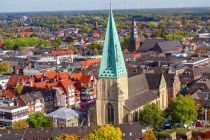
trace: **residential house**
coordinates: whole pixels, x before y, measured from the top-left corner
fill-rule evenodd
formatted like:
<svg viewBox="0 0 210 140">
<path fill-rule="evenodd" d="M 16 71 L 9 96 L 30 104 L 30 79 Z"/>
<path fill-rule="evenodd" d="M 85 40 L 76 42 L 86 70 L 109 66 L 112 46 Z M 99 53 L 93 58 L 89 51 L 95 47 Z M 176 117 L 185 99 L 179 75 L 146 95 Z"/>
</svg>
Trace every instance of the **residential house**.
<svg viewBox="0 0 210 140">
<path fill-rule="evenodd" d="M 185 69 L 183 73 L 178 76 L 180 76 L 180 80 L 182 84 L 184 84 L 187 83 L 185 84 L 191 83 L 202 78 L 203 80 L 206 79 L 208 74 L 207 74 L 209 71 L 209 66 L 204 66 L 204 67 L 188 68 Z"/>
<path fill-rule="evenodd" d="M 11 106 L 15 105 L 16 97 L 16 95 L 13 90 L 3 90 L 2 92 L 1 90 L 0 103 L 0 107 Z"/>
<path fill-rule="evenodd" d="M 79 124 L 79 113 L 75 111 L 70 108 L 67 108 L 63 107 L 65 108 L 60 108 L 55 111 L 50 113 L 51 114 L 47 114 L 47 116 L 52 118 L 54 123 L 54 126 L 57 127 L 77 127 Z"/>
<path fill-rule="evenodd" d="M 151 49 L 154 51 L 160 53 L 170 53 L 170 54 L 175 51 L 180 49 L 178 48 L 183 46 L 182 45 L 181 42 L 174 40 L 176 41 L 167 41 L 157 42 L 154 48 Z"/>
<path fill-rule="evenodd" d="M 205 66 L 209 64 L 209 58 L 201 58 L 197 57 L 199 58 L 194 58 L 190 60 L 187 60 L 183 61 L 183 65 L 189 67 L 193 68 L 203 66 Z"/>
<path fill-rule="evenodd" d="M 44 112 L 44 105 L 42 100 L 37 98 L 38 99 L 34 99 L 33 96 L 32 97 L 30 93 L 28 93 L 26 94 L 20 95 L 18 98 L 18 102 L 19 106 L 28 106 L 29 108 L 29 114 L 31 114 L 35 112 Z"/>
<path fill-rule="evenodd" d="M 58 86 L 59 88 L 60 86 L 60 90 L 63 91 L 63 92 L 65 96 L 62 96 L 60 97 L 61 101 L 61 106 L 65 107 L 69 107 L 74 105 L 78 105 L 80 102 L 80 94 L 75 87 L 73 83 L 70 79 L 67 79 L 59 81 Z"/>
<path fill-rule="evenodd" d="M 7 86 L 8 80 L 9 82 L 9 77 L 7 76 L 2 76 L 4 75 L 0 76 L 0 91 L 1 89 L 5 90 Z"/>
<path fill-rule="evenodd" d="M 72 81 L 76 84 L 76 88 L 80 91 L 81 94 L 80 94 L 82 102 L 83 101 L 92 100 L 96 98 L 96 78 L 94 76 L 86 74 L 78 73 L 74 73 L 76 74 L 72 74 L 72 77 L 74 81 Z"/>
<path fill-rule="evenodd" d="M 143 52 L 151 51 L 155 46 L 157 42 L 161 42 L 165 40 L 162 39 L 146 39 L 142 44 L 140 47 L 140 51 Z"/>
<path fill-rule="evenodd" d="M 73 50 L 55 50 L 57 51 L 52 51 L 51 55 L 54 56 L 55 60 L 56 58 L 56 63 L 59 64 L 63 61 L 66 60 L 69 62 L 73 62 L 74 61 L 74 57 L 75 51 Z"/>
<path fill-rule="evenodd" d="M 3 127 L 10 126 L 14 123 L 20 120 L 26 120 L 28 117 L 29 112 L 28 111 L 28 106 L 19 107 L 15 106 L 10 106 L 8 107 L 1 107 L 0 110 L 0 126 Z"/>
<path fill-rule="evenodd" d="M 55 109 L 54 106 L 54 100 L 52 95 L 51 90 L 47 89 L 49 88 L 44 88 L 28 87 L 24 87 L 23 90 L 22 95 L 27 94 L 30 96 L 31 100 L 33 101 L 32 105 L 30 104 L 29 103 L 29 107 L 34 107 L 34 111 L 37 112 L 35 111 L 40 111 L 40 110 L 46 113 L 50 113 L 51 112 Z M 25 98 L 24 98 L 26 95 L 25 96 L 21 96 L 19 97 L 19 101 L 20 105 L 28 105 L 28 99 L 29 97 Z M 42 107 L 41 109 L 40 106 Z M 39 104 L 41 103 L 41 105 Z"/>
</svg>

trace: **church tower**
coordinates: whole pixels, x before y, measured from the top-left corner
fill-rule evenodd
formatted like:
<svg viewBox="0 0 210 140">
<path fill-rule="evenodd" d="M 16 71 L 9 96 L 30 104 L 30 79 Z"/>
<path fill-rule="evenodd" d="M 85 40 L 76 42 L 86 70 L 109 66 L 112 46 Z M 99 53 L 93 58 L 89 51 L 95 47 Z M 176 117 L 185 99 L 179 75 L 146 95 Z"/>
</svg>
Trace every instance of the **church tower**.
<svg viewBox="0 0 210 140">
<path fill-rule="evenodd" d="M 129 52 L 132 53 L 133 53 L 139 50 L 140 48 L 140 42 L 141 44 L 140 39 L 138 35 L 138 32 L 136 22 L 134 17 L 132 23 L 132 28 L 130 40 L 130 45 L 128 49 Z"/>
<path fill-rule="evenodd" d="M 124 60 L 118 35 L 113 15 L 112 9 L 110 8 L 108 23 L 107 27 L 106 36 L 104 44 L 102 58 L 98 77 L 97 88 L 96 106 L 97 124 L 98 125 L 100 126 L 106 124 L 119 124 L 123 123 L 124 115 L 125 114 L 123 110 L 124 102 L 128 97 L 128 83 L 127 72 Z"/>
</svg>

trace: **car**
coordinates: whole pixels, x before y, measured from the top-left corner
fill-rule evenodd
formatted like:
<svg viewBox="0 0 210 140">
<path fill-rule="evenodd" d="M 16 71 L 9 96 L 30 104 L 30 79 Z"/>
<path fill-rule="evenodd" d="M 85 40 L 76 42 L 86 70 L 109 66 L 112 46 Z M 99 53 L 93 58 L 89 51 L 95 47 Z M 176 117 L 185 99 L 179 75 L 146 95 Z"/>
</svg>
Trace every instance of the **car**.
<svg viewBox="0 0 210 140">
<path fill-rule="evenodd" d="M 195 122 L 196 127 L 203 127 L 204 125 L 204 121 L 198 120 Z"/>
</svg>

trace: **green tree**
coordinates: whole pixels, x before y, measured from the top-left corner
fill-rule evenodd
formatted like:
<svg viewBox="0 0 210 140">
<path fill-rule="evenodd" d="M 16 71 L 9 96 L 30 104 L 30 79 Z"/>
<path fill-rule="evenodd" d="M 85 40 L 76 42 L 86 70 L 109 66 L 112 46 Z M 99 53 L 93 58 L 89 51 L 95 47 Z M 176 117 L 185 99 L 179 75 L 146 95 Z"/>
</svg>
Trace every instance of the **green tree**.
<svg viewBox="0 0 210 140">
<path fill-rule="evenodd" d="M 125 52 L 127 52 L 125 51 L 129 49 L 128 48 L 130 45 L 130 37 L 125 37 L 123 41 L 121 43 L 122 51 Z"/>
<path fill-rule="evenodd" d="M 56 37 L 55 41 L 54 42 L 54 46 L 57 47 L 61 44 L 62 41 L 61 37 Z"/>
<path fill-rule="evenodd" d="M 34 113 L 30 115 L 29 116 L 29 117 L 27 121 L 28 121 L 30 127 L 32 128 L 36 128 L 49 127 L 53 127 L 53 123 L 52 119 L 45 116 L 43 112 L 36 112 L 38 113 Z"/>
<path fill-rule="evenodd" d="M 75 134 L 68 134 L 64 133 L 60 135 L 55 138 L 55 140 L 78 140 L 78 136 Z"/>
<path fill-rule="evenodd" d="M 29 128 L 29 125 L 27 121 L 25 120 L 21 120 L 16 122 L 12 125 L 13 130 L 14 129 L 25 128 Z"/>
<path fill-rule="evenodd" d="M 195 120 L 197 119 L 198 113 L 198 107 L 195 102 L 193 98 L 189 95 L 184 96 L 180 95 L 174 100 L 175 101 L 171 104 L 169 117 L 172 122 L 175 123 L 180 123 L 181 125 L 186 124 L 184 123 L 190 124 Z"/>
<path fill-rule="evenodd" d="M 71 50 L 75 50 L 75 48 L 74 43 L 70 43 L 69 46 L 70 51 Z"/>
<path fill-rule="evenodd" d="M 85 137 L 84 136 L 83 140 L 121 140 L 122 138 L 122 133 L 120 129 L 121 128 L 115 128 L 114 126 L 110 125 L 105 125 L 98 129 L 95 129 L 91 132 Z"/>
<path fill-rule="evenodd" d="M 203 26 L 201 25 L 197 25 L 197 28 L 200 30 L 204 29 L 203 28 Z"/>
<path fill-rule="evenodd" d="M 157 140 L 157 139 L 153 131 L 151 130 L 147 130 L 143 135 L 143 139 L 141 140 Z"/>
<path fill-rule="evenodd" d="M 4 63 L 0 63 L 0 74 L 11 74 L 12 72 L 12 65 L 11 64 L 7 62 L 2 62 Z"/>
<path fill-rule="evenodd" d="M 101 51 L 102 47 L 102 45 L 96 42 L 92 42 L 90 45 L 90 47 L 93 51 L 94 55 L 99 55 Z"/>
<path fill-rule="evenodd" d="M 49 44 L 49 42 L 40 38 L 34 37 L 30 38 L 26 37 L 28 38 L 21 38 L 9 39 L 5 40 L 5 47 L 3 47 L 7 50 L 11 50 L 16 49 L 20 50 L 23 47 L 34 47 L 43 45 L 45 46 Z"/>
<path fill-rule="evenodd" d="M 172 34 L 166 34 L 164 37 L 164 38 L 166 41 L 170 41 L 174 40 L 174 35 Z"/>
<path fill-rule="evenodd" d="M 152 104 L 146 104 L 143 109 L 140 113 L 140 122 L 141 124 L 149 126 L 150 128 L 154 128 L 154 129 L 158 130 L 162 129 L 164 125 L 164 120 L 165 122 L 163 111 L 154 103 L 150 103 Z"/>
<path fill-rule="evenodd" d="M 158 26 L 157 22 L 149 21 L 151 22 L 147 22 L 148 29 L 149 28 L 154 28 Z"/>
</svg>

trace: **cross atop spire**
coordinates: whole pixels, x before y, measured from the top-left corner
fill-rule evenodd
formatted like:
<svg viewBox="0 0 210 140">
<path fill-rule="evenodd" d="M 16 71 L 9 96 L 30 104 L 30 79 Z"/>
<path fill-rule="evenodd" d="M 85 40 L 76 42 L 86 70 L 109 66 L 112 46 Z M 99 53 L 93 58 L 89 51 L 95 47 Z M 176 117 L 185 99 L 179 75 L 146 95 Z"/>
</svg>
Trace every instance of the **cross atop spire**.
<svg viewBox="0 0 210 140">
<path fill-rule="evenodd" d="M 115 23 L 113 15 L 112 8 L 110 7 L 109 17 L 106 34 L 103 51 L 101 63 L 99 74 L 99 78 L 114 78 L 116 79 L 120 77 L 127 76 L 127 72 L 123 56 L 119 39 Z"/>
</svg>

